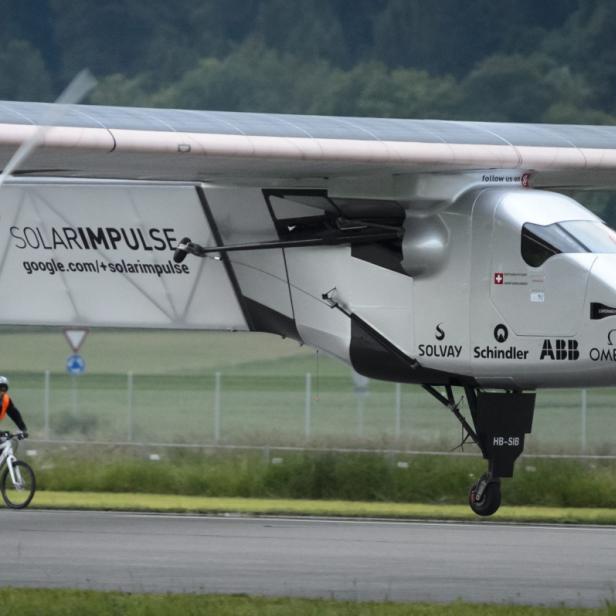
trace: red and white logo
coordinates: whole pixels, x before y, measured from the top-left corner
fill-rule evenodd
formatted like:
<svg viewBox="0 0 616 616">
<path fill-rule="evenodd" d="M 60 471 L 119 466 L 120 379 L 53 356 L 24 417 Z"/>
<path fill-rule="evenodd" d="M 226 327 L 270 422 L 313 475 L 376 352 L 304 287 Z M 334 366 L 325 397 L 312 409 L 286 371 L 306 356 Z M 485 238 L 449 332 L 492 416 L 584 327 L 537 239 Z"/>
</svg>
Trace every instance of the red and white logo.
<svg viewBox="0 0 616 616">
<path fill-rule="evenodd" d="M 494 273 L 494 284 L 496 285 L 500 285 L 504 284 L 504 274 L 501 272 L 496 272 L 498 273 Z"/>
</svg>

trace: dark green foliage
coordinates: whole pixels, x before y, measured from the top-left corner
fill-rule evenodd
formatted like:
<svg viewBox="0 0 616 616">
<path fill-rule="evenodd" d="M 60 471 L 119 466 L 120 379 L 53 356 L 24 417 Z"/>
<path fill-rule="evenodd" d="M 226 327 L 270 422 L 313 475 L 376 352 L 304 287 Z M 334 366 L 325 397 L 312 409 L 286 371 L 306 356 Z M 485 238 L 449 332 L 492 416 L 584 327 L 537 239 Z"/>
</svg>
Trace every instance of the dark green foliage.
<svg viewBox="0 0 616 616">
<path fill-rule="evenodd" d="M 92 453 L 85 449 L 71 454 L 50 450 L 34 462 L 40 489 L 78 491 L 132 492 L 213 496 L 330 499 L 361 501 L 445 503 L 465 503 L 469 487 L 484 471 L 484 461 L 474 457 L 413 456 L 402 459 L 398 456 L 376 454 L 276 452 L 265 458 L 261 453 L 219 453 L 170 450 L 162 453 L 160 461 L 149 461 L 141 450 Z M 616 463 L 523 458 L 518 464 L 515 479 L 503 481 L 503 504 L 616 508 Z M 409 463 L 407 469 L 397 464 L 401 461 Z"/>
<path fill-rule="evenodd" d="M 20 39 L 13 39 L 0 47 L 0 99 L 15 98 L 23 100 L 34 100 L 45 101 L 50 99 L 52 93 L 51 80 L 40 52 L 27 41 Z"/>
<path fill-rule="evenodd" d="M 207 0 L 196 3 L 189 0 L 139 2 L 135 0 L 109 0 L 103 3 L 76 3 L 71 0 L 28 0 L 5 3 L 0 31 L 0 98 L 48 100 L 80 69 L 87 65 L 101 81 L 89 100 L 93 103 L 273 112 L 556 122 L 611 123 L 615 121 L 616 58 L 612 41 L 616 18 L 616 8 L 607 0 L 563 0 L 557 3 L 538 3 L 534 0 L 477 0 L 468 3 L 461 0 L 363 0 L 354 2 L 319 0 L 291 3 L 281 0 Z"/>
</svg>

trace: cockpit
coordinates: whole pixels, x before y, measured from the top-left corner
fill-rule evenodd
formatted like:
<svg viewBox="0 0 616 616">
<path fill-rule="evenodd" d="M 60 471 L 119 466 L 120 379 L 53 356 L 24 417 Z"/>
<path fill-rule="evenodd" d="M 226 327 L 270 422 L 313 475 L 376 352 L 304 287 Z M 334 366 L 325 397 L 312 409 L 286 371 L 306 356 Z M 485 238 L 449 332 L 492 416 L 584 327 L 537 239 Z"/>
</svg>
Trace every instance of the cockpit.
<svg viewBox="0 0 616 616">
<path fill-rule="evenodd" d="M 593 220 L 574 220 L 570 221 L 561 221 L 546 225 L 527 223 L 523 225 L 521 237 L 521 250 L 524 261 L 531 267 L 541 267 L 552 255 L 571 253 L 616 253 L 616 232 L 603 223 Z"/>
<path fill-rule="evenodd" d="M 488 270 L 481 279 L 481 284 L 487 284 L 491 302 L 506 325 L 519 336 L 533 336 L 557 339 L 570 338 L 579 334 L 589 317 L 589 303 L 597 302 L 616 307 L 616 233 L 591 212 L 567 196 L 546 191 L 530 190 L 490 191 L 486 190 L 475 203 L 473 213 L 475 220 L 473 244 L 477 257 L 474 263 L 479 263 L 479 255 L 485 254 L 487 245 L 491 253 Z M 483 234 L 482 219 L 492 218 L 490 238 Z M 597 289 L 604 279 L 606 283 L 606 292 Z"/>
</svg>

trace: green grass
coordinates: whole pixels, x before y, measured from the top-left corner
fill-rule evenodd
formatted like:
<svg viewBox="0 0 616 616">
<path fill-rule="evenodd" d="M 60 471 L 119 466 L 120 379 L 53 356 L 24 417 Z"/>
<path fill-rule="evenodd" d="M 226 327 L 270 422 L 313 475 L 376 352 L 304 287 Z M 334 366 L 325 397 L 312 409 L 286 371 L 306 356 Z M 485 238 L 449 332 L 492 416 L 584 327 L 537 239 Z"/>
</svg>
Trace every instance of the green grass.
<svg viewBox="0 0 616 616">
<path fill-rule="evenodd" d="M 215 514 L 273 515 L 335 517 L 475 521 L 479 520 L 466 505 L 449 505 L 437 504 L 362 502 L 328 500 L 236 498 L 123 493 L 38 491 L 30 508 L 163 512 Z M 594 508 L 518 507 L 504 506 L 489 520 L 497 522 L 568 524 L 616 524 L 616 510 Z"/>
<path fill-rule="evenodd" d="M 86 359 L 88 372 L 99 374 L 117 374 L 131 371 L 136 374 L 199 375 L 207 371 L 224 369 L 247 363 L 255 363 L 294 356 L 311 356 L 311 352 L 293 341 L 266 334 L 252 333 L 167 331 L 92 330 L 85 339 L 80 352 Z M 49 330 L 15 330 L 4 328 L 0 332 L 3 348 L 11 348 L 10 367 L 11 372 L 41 372 L 48 370 L 57 373 L 64 373 L 67 356 L 72 353 L 61 329 Z"/>
<path fill-rule="evenodd" d="M 154 595 L 76 590 L 48 590 L 7 588 L 0 590 L 0 602 L 2 613 L 26 616 L 80 616 L 84 614 L 95 616 L 166 616 L 170 614 L 181 614 L 185 616 L 208 614 L 215 616 L 433 616 L 545 616 L 612 616 L 616 611 L 612 606 L 593 609 L 554 607 L 508 606 L 499 605 L 471 604 L 459 602 L 441 605 L 429 604 L 396 604 L 389 602 L 375 602 L 365 603 L 346 601 L 270 598 L 215 595 Z"/>
<path fill-rule="evenodd" d="M 268 459 L 259 454 L 247 452 L 230 452 L 224 453 L 145 449 L 74 448 L 64 451 L 59 446 L 37 451 L 37 457 L 27 459 L 35 469 L 39 489 L 52 491 L 162 494 L 183 496 L 360 501 L 380 503 L 421 503 L 437 505 L 466 505 L 468 488 L 484 471 L 484 462 L 478 458 L 420 456 L 395 456 L 372 454 L 351 454 L 280 452 Z M 616 510 L 616 462 L 593 463 L 561 460 L 538 460 L 531 463 L 522 460 L 514 480 L 503 480 L 503 504 L 507 506 L 580 507 Z M 155 452 L 162 458 L 153 462 L 146 457 Z"/>
</svg>

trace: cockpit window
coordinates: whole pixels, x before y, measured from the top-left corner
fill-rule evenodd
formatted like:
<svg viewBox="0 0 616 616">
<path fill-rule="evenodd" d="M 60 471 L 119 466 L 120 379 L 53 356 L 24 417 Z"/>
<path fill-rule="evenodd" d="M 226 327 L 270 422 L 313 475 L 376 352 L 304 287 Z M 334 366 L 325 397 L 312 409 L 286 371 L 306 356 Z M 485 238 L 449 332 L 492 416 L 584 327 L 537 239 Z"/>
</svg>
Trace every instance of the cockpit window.
<svg viewBox="0 0 616 616">
<path fill-rule="evenodd" d="M 580 253 L 584 252 L 597 253 L 616 253 L 616 233 L 604 224 L 594 221 L 567 221 L 544 226 L 528 223 L 523 226 L 521 246 L 522 256 L 526 263 L 533 267 L 539 267 L 551 256 L 562 253 Z"/>
<path fill-rule="evenodd" d="M 576 240 L 586 248 L 588 252 L 597 253 L 616 253 L 616 232 L 604 224 L 591 221 L 566 221 L 558 224 L 570 234 L 576 238 Z"/>
</svg>

